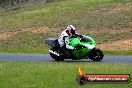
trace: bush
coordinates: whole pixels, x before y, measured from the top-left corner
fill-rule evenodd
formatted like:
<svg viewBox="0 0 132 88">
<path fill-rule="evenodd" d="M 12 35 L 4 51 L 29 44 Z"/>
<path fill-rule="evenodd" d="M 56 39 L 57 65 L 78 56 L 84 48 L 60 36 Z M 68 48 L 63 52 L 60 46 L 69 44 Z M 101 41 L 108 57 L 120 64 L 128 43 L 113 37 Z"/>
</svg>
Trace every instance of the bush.
<svg viewBox="0 0 132 88">
<path fill-rule="evenodd" d="M 26 6 L 32 5 L 38 3 L 44 3 L 53 1 L 55 0 L 0 0 L 0 7 L 5 8 L 13 7 L 20 6 L 18 7 L 23 6 L 27 5 Z"/>
</svg>

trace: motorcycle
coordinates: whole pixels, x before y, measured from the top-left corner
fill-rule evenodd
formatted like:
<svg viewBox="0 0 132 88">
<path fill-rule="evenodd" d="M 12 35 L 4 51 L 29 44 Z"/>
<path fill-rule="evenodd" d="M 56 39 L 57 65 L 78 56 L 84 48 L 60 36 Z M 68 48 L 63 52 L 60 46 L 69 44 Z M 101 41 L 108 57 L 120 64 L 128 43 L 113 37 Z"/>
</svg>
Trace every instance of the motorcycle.
<svg viewBox="0 0 132 88">
<path fill-rule="evenodd" d="M 60 47 L 57 39 L 55 38 L 50 38 L 45 40 L 45 43 L 49 45 L 50 47 L 51 45 L 51 49 L 49 51 L 51 57 L 57 61 L 63 61 L 65 59 L 79 60 L 82 59 L 90 59 L 94 61 L 101 61 L 103 59 L 104 55 L 102 51 L 98 48 L 96 48 L 96 43 L 94 39 L 90 36 L 82 35 L 82 37 L 81 38 L 74 36 L 70 37 L 70 39 L 69 44 L 74 47 L 76 48 L 73 50 L 69 50 L 64 47 Z"/>
</svg>

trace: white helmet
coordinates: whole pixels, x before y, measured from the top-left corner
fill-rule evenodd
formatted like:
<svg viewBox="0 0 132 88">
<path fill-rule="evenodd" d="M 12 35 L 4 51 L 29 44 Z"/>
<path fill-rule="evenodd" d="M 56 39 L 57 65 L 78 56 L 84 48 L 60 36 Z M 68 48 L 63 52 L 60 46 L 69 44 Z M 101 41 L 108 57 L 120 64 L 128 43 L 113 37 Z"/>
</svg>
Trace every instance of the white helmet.
<svg viewBox="0 0 132 88">
<path fill-rule="evenodd" d="M 66 29 L 67 33 L 71 35 L 74 35 L 75 33 L 75 27 L 72 25 L 68 25 Z"/>
<path fill-rule="evenodd" d="M 72 30 L 75 30 L 75 27 L 72 25 L 68 25 L 67 27 L 67 31 L 68 29 Z"/>
</svg>

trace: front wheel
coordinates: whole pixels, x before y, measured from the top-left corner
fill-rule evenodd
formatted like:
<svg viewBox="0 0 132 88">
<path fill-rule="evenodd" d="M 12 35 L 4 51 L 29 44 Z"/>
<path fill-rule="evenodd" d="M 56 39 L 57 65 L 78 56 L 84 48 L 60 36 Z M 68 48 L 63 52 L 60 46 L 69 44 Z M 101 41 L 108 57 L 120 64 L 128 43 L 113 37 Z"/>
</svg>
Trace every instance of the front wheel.
<svg viewBox="0 0 132 88">
<path fill-rule="evenodd" d="M 94 61 L 101 61 L 103 59 L 104 55 L 102 51 L 98 48 L 93 49 L 90 53 L 89 52 L 88 58 Z"/>
</svg>

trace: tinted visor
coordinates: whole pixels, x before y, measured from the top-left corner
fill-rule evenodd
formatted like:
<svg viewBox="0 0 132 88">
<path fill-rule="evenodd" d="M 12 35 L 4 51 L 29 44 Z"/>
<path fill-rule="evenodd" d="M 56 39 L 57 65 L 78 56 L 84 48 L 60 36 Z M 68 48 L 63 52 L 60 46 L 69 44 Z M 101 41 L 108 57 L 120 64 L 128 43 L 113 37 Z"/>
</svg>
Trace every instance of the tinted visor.
<svg viewBox="0 0 132 88">
<path fill-rule="evenodd" d="M 74 34 L 75 34 L 75 30 L 71 30 L 71 33 Z"/>
</svg>

